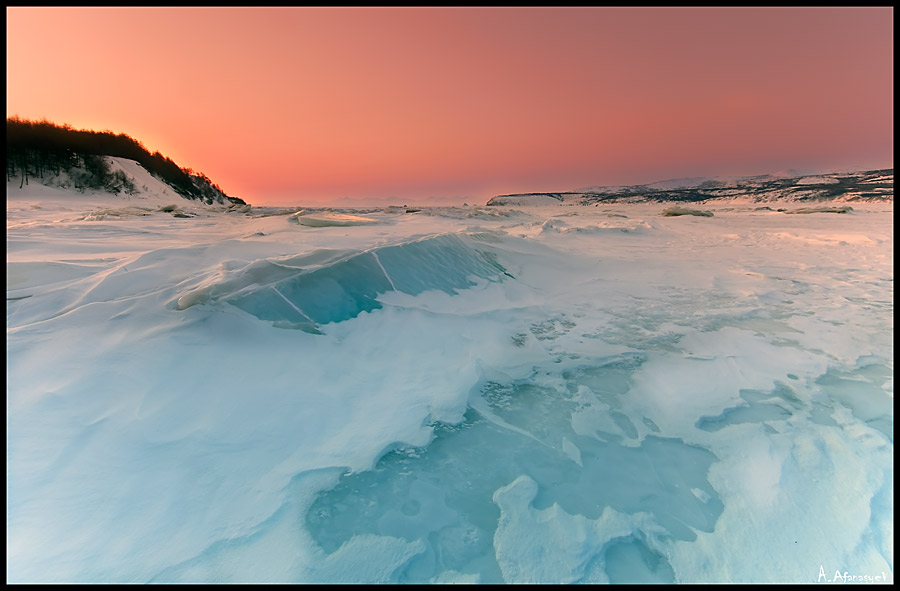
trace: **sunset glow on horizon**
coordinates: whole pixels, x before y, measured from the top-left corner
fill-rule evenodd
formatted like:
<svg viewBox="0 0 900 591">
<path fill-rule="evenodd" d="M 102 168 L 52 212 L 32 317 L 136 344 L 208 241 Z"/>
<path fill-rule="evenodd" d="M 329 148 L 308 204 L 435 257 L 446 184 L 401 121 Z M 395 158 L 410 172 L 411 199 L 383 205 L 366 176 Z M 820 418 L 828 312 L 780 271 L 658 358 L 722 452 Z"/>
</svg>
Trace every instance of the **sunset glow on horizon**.
<svg viewBox="0 0 900 591">
<path fill-rule="evenodd" d="M 181 165 L 205 173 L 227 193 L 257 205 L 341 203 L 478 203 L 502 193 L 576 190 L 588 186 L 647 183 L 679 177 L 765 174 L 793 169 L 812 172 L 893 167 L 893 7 L 636 8 L 318 7 L 7 7 L 7 115 L 129 135 Z"/>
</svg>

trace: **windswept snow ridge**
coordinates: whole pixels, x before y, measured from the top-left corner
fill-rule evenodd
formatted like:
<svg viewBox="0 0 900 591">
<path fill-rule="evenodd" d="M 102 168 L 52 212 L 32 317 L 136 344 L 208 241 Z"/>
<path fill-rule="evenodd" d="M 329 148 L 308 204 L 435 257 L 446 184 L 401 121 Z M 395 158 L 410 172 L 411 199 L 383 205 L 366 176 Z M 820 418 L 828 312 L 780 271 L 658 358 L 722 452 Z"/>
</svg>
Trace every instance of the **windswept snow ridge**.
<svg viewBox="0 0 900 591">
<path fill-rule="evenodd" d="M 414 296 L 431 289 L 450 294 L 475 285 L 476 278 L 493 280 L 506 274 L 489 245 L 480 243 L 477 237 L 444 234 L 390 246 L 386 246 L 359 253 L 331 258 L 330 253 L 316 252 L 306 259 L 292 258 L 287 264 L 274 261 L 256 261 L 234 273 L 235 277 L 185 294 L 178 299 L 177 309 L 185 309 L 197 303 L 209 301 L 211 297 L 227 302 L 263 320 L 273 321 L 277 327 L 298 328 L 318 332 L 317 325 L 343 321 L 382 307 L 377 298 L 382 294 L 395 291 Z"/>
</svg>

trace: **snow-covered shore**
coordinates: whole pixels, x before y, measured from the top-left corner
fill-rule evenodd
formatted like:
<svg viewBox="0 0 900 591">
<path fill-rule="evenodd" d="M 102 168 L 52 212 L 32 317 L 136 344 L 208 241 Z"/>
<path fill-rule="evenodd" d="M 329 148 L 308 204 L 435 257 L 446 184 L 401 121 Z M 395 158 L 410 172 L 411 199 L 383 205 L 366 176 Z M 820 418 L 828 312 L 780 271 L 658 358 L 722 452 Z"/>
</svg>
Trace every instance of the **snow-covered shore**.
<svg viewBox="0 0 900 591">
<path fill-rule="evenodd" d="M 365 210 L 366 224 L 303 226 L 287 215 L 257 215 L 175 200 L 160 190 L 138 197 L 78 194 L 35 185 L 7 187 L 7 569 L 8 583 L 256 582 L 510 582 L 811 583 L 838 573 L 893 579 L 893 204 L 853 203 L 850 212 L 790 215 L 752 203 L 703 204 L 712 216 L 662 216 L 666 204 L 626 204 L 592 207 L 477 207 Z"/>
</svg>

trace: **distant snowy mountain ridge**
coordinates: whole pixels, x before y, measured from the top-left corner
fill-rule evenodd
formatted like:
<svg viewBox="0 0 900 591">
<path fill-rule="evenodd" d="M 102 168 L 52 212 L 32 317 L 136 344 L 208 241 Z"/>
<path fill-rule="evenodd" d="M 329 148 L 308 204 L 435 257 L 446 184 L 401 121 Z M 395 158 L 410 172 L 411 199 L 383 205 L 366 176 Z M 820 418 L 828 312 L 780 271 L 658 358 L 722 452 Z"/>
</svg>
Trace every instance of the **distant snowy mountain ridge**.
<svg viewBox="0 0 900 591">
<path fill-rule="evenodd" d="M 704 177 L 668 180 L 647 184 L 623 186 L 588 187 L 576 191 L 512 194 L 495 196 L 487 202 L 488 206 L 554 205 L 595 205 L 601 203 L 646 202 L 699 202 L 711 200 L 739 200 L 755 202 L 788 201 L 893 201 L 893 168 L 877 170 L 854 172 L 838 172 L 815 175 L 764 175 L 735 178 L 708 178 Z"/>
</svg>

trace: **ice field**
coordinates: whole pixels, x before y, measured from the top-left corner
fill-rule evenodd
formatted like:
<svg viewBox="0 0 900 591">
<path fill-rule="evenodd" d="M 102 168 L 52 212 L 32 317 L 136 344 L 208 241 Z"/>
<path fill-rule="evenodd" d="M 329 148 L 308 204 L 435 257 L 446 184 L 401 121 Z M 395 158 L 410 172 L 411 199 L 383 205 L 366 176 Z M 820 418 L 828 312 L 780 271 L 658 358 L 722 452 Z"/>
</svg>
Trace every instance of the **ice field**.
<svg viewBox="0 0 900 591">
<path fill-rule="evenodd" d="M 852 211 L 787 215 L 797 204 L 714 202 L 701 204 L 713 216 L 662 216 L 668 204 L 625 204 L 591 207 L 403 207 L 337 212 L 281 212 L 257 207 L 248 215 L 181 203 L 182 218 L 161 210 L 173 197 L 118 198 L 7 185 L 7 581 L 13 583 L 815 583 L 841 576 L 864 582 L 893 582 L 893 208 L 890 202 L 852 203 Z"/>
</svg>

